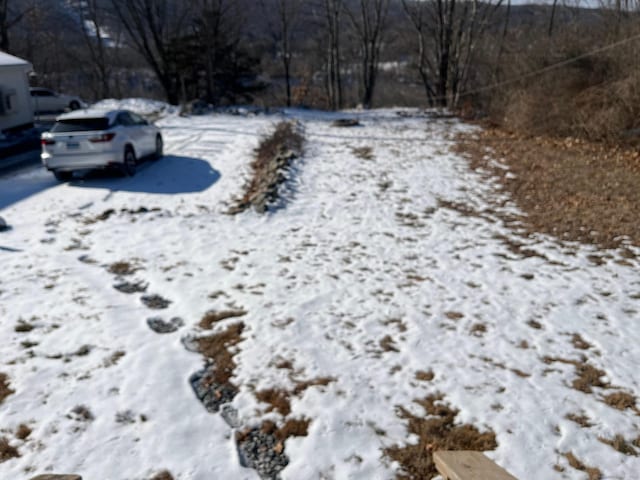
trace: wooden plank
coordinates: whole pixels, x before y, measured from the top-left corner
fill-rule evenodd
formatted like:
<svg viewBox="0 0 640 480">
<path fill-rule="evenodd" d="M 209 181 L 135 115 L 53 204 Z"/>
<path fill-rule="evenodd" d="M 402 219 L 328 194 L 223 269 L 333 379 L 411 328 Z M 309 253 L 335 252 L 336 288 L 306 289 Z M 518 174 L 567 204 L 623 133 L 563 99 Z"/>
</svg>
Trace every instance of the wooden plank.
<svg viewBox="0 0 640 480">
<path fill-rule="evenodd" d="M 480 452 L 472 451 L 436 451 L 433 456 L 436 467 L 439 473 L 447 480 L 517 480 L 515 476 L 510 475 L 507 471 L 500 467 Z"/>
</svg>

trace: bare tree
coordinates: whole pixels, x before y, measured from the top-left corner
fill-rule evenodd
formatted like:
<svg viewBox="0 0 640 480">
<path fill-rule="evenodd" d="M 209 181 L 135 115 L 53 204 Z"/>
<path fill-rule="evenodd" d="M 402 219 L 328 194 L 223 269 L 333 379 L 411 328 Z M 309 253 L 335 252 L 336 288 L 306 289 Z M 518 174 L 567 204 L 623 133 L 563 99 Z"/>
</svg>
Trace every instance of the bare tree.
<svg viewBox="0 0 640 480">
<path fill-rule="evenodd" d="M 116 32 L 115 39 L 112 31 L 107 28 L 109 13 L 100 0 L 76 0 L 71 6 L 76 12 L 81 23 L 80 27 L 86 50 L 91 62 L 91 68 L 98 84 L 98 88 L 93 90 L 97 98 L 108 98 L 111 93 L 110 85 L 115 63 L 114 58 L 118 51 L 120 46 L 119 32 Z"/>
<path fill-rule="evenodd" d="M 417 47 L 417 68 L 422 81 L 429 104 L 433 106 L 436 97 L 436 93 L 434 88 L 435 78 L 435 71 L 430 50 L 432 43 L 431 28 L 428 23 L 426 2 L 422 2 L 402 0 L 402 4 L 405 12 L 411 23 L 416 35 Z"/>
<path fill-rule="evenodd" d="M 360 48 L 362 75 L 362 104 L 364 108 L 371 108 L 379 67 L 380 57 L 386 31 L 389 6 L 389 0 L 359 0 L 356 10 L 343 1 L 344 9 L 353 27 Z"/>
<path fill-rule="evenodd" d="M 31 6 L 25 7 L 23 3 L 20 10 L 14 11 L 14 7 L 17 2 L 8 0 L 0 0 L 0 50 L 5 51 L 5 52 L 10 50 L 9 30 L 18 23 L 32 10 Z"/>
<path fill-rule="evenodd" d="M 327 45 L 326 65 L 327 75 L 327 90 L 330 108 L 334 110 L 342 108 L 343 100 L 341 69 L 341 0 L 324 0 L 323 5 L 324 8 L 323 13 L 328 40 Z"/>
<path fill-rule="evenodd" d="M 176 49 L 171 46 L 184 35 L 188 23 L 191 19 L 191 2 L 183 2 L 175 0 L 110 0 L 116 14 L 136 50 L 143 56 L 156 75 L 165 92 L 166 97 L 169 103 L 176 104 L 180 102 L 181 77 L 176 60 Z"/>
<path fill-rule="evenodd" d="M 201 0 L 199 14 L 196 19 L 195 24 L 196 33 L 202 50 L 203 63 L 206 76 L 206 100 L 214 103 L 218 101 L 218 90 L 216 86 L 216 81 L 221 59 L 230 45 L 237 45 L 240 40 L 243 22 L 242 3 L 234 0 Z"/>
<path fill-rule="evenodd" d="M 550 38 L 553 34 L 554 24 L 557 7 L 558 0 L 553 0 L 552 6 L 551 9 L 549 23 L 548 27 L 548 31 L 547 33 Z"/>
<path fill-rule="evenodd" d="M 462 1 L 450 0 L 435 0 L 431 3 L 414 0 L 402 0 L 405 11 L 418 35 L 419 64 L 424 69 L 421 74 L 429 100 L 441 106 L 455 107 L 458 102 L 462 87 L 466 84 L 475 51 L 482 33 L 486 31 L 490 19 L 502 3 L 502 0 L 480 2 L 479 0 Z"/>
<path fill-rule="evenodd" d="M 293 42 L 293 36 L 297 23 L 299 19 L 302 5 L 302 0 L 276 0 L 268 3 L 263 0 L 261 0 L 261 4 L 266 16 L 269 25 L 268 26 L 273 40 L 278 47 L 278 55 L 281 60 L 285 79 L 286 91 L 286 100 L 287 106 L 291 106 L 291 69 L 293 54 L 292 48 Z M 270 17 L 269 12 L 271 5 L 275 6 L 275 22 Z"/>
</svg>

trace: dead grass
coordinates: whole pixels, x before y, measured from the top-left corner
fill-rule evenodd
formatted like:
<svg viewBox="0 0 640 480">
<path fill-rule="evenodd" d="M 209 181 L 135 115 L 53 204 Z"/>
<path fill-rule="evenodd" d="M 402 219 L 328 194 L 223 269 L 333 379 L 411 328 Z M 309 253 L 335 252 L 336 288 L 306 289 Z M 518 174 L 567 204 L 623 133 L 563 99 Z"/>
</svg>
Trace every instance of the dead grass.
<svg viewBox="0 0 640 480">
<path fill-rule="evenodd" d="M 492 128 L 479 133 L 479 138 L 474 138 L 475 134 L 462 134 L 459 138 L 458 151 L 468 157 L 473 168 L 480 168 L 490 172 L 526 215 L 519 219 L 524 225 L 524 234 L 540 232 L 554 236 L 560 239 L 598 245 L 605 248 L 618 248 L 623 246 L 623 238 L 627 237 L 632 244 L 640 246 L 640 224 L 637 220 L 637 213 L 640 209 L 640 153 L 635 149 L 626 149 L 611 147 L 572 138 L 556 139 L 519 135 Z M 508 171 L 497 167 L 491 163 L 491 158 L 499 158 L 509 167 Z M 487 147 L 493 152 L 487 156 Z"/>
<path fill-rule="evenodd" d="M 419 439 L 417 444 L 391 447 L 384 450 L 385 455 L 400 464 L 403 472 L 398 478 L 403 479 L 429 479 L 438 475 L 433 460 L 433 452 L 439 450 L 470 450 L 481 451 L 492 450 L 497 447 L 495 435 L 492 431 L 481 433 L 475 426 L 467 424 L 457 425 L 455 419 L 459 411 L 451 407 L 443 402 L 443 395 L 438 394 L 430 396 L 423 400 L 416 402 L 426 410 L 426 416 L 416 416 L 400 406 L 399 410 L 399 416 L 408 421 L 408 432 L 417 435 Z"/>
<path fill-rule="evenodd" d="M 290 396 L 291 396 L 290 392 L 282 389 L 264 389 L 266 390 L 257 391 L 255 395 L 258 401 L 269 404 L 267 412 L 276 411 L 283 416 L 288 416 L 291 412 Z"/>
<path fill-rule="evenodd" d="M 212 380 L 219 384 L 223 384 L 228 383 L 234 372 L 236 365 L 232 348 L 237 345 L 242 341 L 242 334 L 246 325 L 241 322 L 229 326 L 220 332 L 209 336 L 203 337 L 197 339 L 198 351 L 205 356 L 213 361 L 214 365 Z"/>
<path fill-rule="evenodd" d="M 585 341 L 579 334 L 575 333 L 572 336 L 571 342 L 575 349 L 587 350 L 592 347 L 592 345 Z"/>
<path fill-rule="evenodd" d="M 172 474 L 167 470 L 163 470 L 153 475 L 149 480 L 174 480 L 174 478 Z"/>
<path fill-rule="evenodd" d="M 211 311 L 207 312 L 199 322 L 199 326 L 204 329 L 211 329 L 214 324 L 229 318 L 234 318 L 243 316 L 247 314 L 247 312 L 243 310 L 226 310 L 222 311 Z"/>
<path fill-rule="evenodd" d="M 20 319 L 14 328 L 14 331 L 18 333 L 27 333 L 33 330 L 35 327 L 34 325 L 28 322 L 21 319 Z"/>
<path fill-rule="evenodd" d="M 585 472 L 588 476 L 588 480 L 599 480 L 603 477 L 601 471 L 597 468 L 587 466 L 582 462 L 571 452 L 567 452 L 562 455 L 567 459 L 570 466 L 577 470 Z"/>
<path fill-rule="evenodd" d="M 605 372 L 587 363 L 586 359 L 579 360 L 571 360 L 554 357 L 544 357 L 543 359 L 544 363 L 551 364 L 549 363 L 557 362 L 574 365 L 576 377 L 572 382 L 572 388 L 587 393 L 592 393 L 592 387 L 605 388 L 609 388 L 611 385 L 601 379 L 605 376 Z"/>
<path fill-rule="evenodd" d="M 379 342 L 379 344 L 381 348 L 384 352 L 399 352 L 392 337 L 389 335 L 384 336 Z"/>
<path fill-rule="evenodd" d="M 326 386 L 331 383 L 335 381 L 336 379 L 332 377 L 318 377 L 313 379 L 307 380 L 297 380 L 292 378 L 295 384 L 293 391 L 294 395 L 300 395 L 305 392 L 308 388 L 316 386 Z"/>
<path fill-rule="evenodd" d="M 621 410 L 631 409 L 636 411 L 636 413 L 639 413 L 636 407 L 636 397 L 629 393 L 620 391 L 608 395 L 603 398 L 604 403 L 616 409 Z"/>
<path fill-rule="evenodd" d="M 431 370 L 427 370 L 429 371 L 416 371 L 415 376 L 416 380 L 428 382 L 432 381 L 435 377 L 435 373 Z"/>
<path fill-rule="evenodd" d="M 8 440 L 4 437 L 0 437 L 0 463 L 2 463 L 13 458 L 17 458 L 20 457 L 19 451 L 14 447 L 9 444 Z"/>
<path fill-rule="evenodd" d="M 10 389 L 10 384 L 8 376 L 5 374 L 0 372 L 0 406 L 6 398 L 10 395 L 14 393 L 14 390 Z"/>
<path fill-rule="evenodd" d="M 353 147 L 351 150 L 353 154 L 354 155 L 359 158 L 365 160 L 373 160 L 374 156 L 372 147 L 368 146 L 363 146 L 365 147 Z"/>
<path fill-rule="evenodd" d="M 584 428 L 589 428 L 593 426 L 591 422 L 589 417 L 583 413 L 581 414 L 576 414 L 570 413 L 566 415 L 567 419 L 572 421 Z"/>
<path fill-rule="evenodd" d="M 126 261 L 119 261 L 113 263 L 108 266 L 109 273 L 120 276 L 126 276 L 133 275 L 139 268 L 130 262 Z"/>
<path fill-rule="evenodd" d="M 621 434 L 616 434 L 613 439 L 609 439 L 601 437 L 598 437 L 598 440 L 603 443 L 610 446 L 620 453 L 631 456 L 638 456 L 638 453 L 631 442 L 628 442 Z"/>
<path fill-rule="evenodd" d="M 487 328 L 486 324 L 482 323 L 475 323 L 470 329 L 470 334 L 474 336 L 481 337 L 487 332 Z"/>
<path fill-rule="evenodd" d="M 276 411 L 284 417 L 288 416 L 291 412 L 291 405 L 290 400 L 292 396 L 300 396 L 309 388 L 316 386 L 325 386 L 336 380 L 331 377 L 322 377 L 306 380 L 297 380 L 293 378 L 293 373 L 289 377 L 295 385 L 291 390 L 271 388 L 257 391 L 255 395 L 257 400 L 269 405 L 267 412 Z M 294 367 L 291 365 L 291 369 Z"/>
<path fill-rule="evenodd" d="M 18 439 L 22 440 L 26 440 L 30 435 L 32 433 L 32 429 L 28 426 L 25 424 L 20 424 L 16 431 L 15 435 Z"/>
<path fill-rule="evenodd" d="M 271 421 L 265 421 L 261 424 L 260 429 L 262 432 L 268 435 L 272 435 L 283 443 L 288 438 L 295 436 L 299 437 L 308 435 L 308 428 L 311 422 L 311 420 L 303 418 L 304 419 L 291 419 L 284 422 L 280 427 L 275 423 Z M 241 442 L 241 439 L 237 441 Z"/>
<path fill-rule="evenodd" d="M 543 328 L 542 324 L 538 322 L 535 320 L 532 319 L 527 322 L 527 324 L 528 326 L 534 329 L 538 329 L 539 330 Z"/>
</svg>

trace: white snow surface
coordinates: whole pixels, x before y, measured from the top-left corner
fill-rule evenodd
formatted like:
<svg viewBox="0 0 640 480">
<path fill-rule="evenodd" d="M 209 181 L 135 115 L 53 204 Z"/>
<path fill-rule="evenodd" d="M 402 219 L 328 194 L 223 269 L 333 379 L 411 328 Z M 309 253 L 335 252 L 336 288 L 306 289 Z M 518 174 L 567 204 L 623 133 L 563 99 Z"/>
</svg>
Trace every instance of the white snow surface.
<svg viewBox="0 0 640 480">
<path fill-rule="evenodd" d="M 637 437 L 640 418 L 632 409 L 616 410 L 601 400 L 617 390 L 637 394 L 640 380 L 640 283 L 636 262 L 613 251 L 603 266 L 589 260 L 595 248 L 556 242 L 542 235 L 524 240 L 514 235 L 494 214 L 496 200 L 506 200 L 494 184 L 469 169 L 465 160 L 451 151 L 453 133 L 473 127 L 408 111 L 401 117 L 392 110 L 333 114 L 290 110 L 283 115 L 301 121 L 308 142 L 288 186 L 286 206 L 263 216 L 251 211 L 232 217 L 225 212 L 248 178 L 254 148 L 282 117 L 213 115 L 192 118 L 168 117 L 161 121 L 167 157 L 142 165 L 133 179 L 94 175 L 60 185 L 42 168 L 26 169 L 0 178 L 0 214 L 12 228 L 0 235 L 0 371 L 8 375 L 13 393 L 0 405 L 0 432 L 22 456 L 0 463 L 0 479 L 22 479 L 44 472 L 79 473 L 86 479 L 145 479 L 165 468 L 179 480 L 256 479 L 258 473 L 240 466 L 232 428 L 217 414 L 208 414 L 193 394 L 187 378 L 203 366 L 202 357 L 183 348 L 181 337 L 204 334 L 197 324 L 207 311 L 242 307 L 248 315 L 223 321 L 215 331 L 239 321 L 246 323 L 233 381 L 241 390 L 234 400 L 243 428 L 283 417 L 255 399 L 255 390 L 293 387 L 288 370 L 274 366 L 283 359 L 292 362 L 299 380 L 333 377 L 331 384 L 311 387 L 293 400 L 290 418 L 310 418 L 309 436 L 288 439 L 284 447 L 291 463 L 281 473 L 282 479 L 391 479 L 400 468 L 383 455 L 384 447 L 415 442 L 396 407 L 424 414 L 414 400 L 442 392 L 445 402 L 461 411 L 456 419 L 496 433 L 498 448 L 486 454 L 520 479 L 586 479 L 586 474 L 570 467 L 562 453 L 572 452 L 587 465 L 599 468 L 606 478 L 633 479 L 640 470 L 640 457 L 623 455 L 597 439 L 622 435 L 629 441 Z M 149 283 L 148 293 L 157 293 L 173 302 L 167 310 L 151 311 L 140 302 L 140 294 L 126 295 L 111 287 L 117 280 L 105 267 L 124 260 L 141 267 L 132 278 Z M 611 386 L 586 393 L 570 388 L 576 374 L 572 363 L 543 363 L 543 357 L 582 360 L 604 371 Z M 160 335 L 147 328 L 147 317 L 182 317 L 186 325 L 176 333 Z M 338 116 L 358 116 L 362 127 L 334 128 L 330 122 Z M 540 255 L 520 256 L 510 250 L 504 238 L 521 242 Z M 454 201 L 485 213 L 466 217 L 446 204 Z M 566 418 L 567 414 L 587 415 L 592 426 L 583 427 Z M 26 440 L 18 440 L 14 433 L 21 423 L 34 430 Z M 570 341 L 578 333 L 591 347 L 580 351 Z M 430 382 L 416 380 L 416 372 L 432 370 L 435 376 Z M 370 146 L 374 158 L 364 160 L 354 149 Z M 73 409 L 84 405 L 93 419 L 83 420 Z M 36 327 L 28 332 L 15 331 L 20 319 Z M 87 223 L 110 208 L 116 211 L 106 220 Z M 388 335 L 394 347 L 385 351 L 379 343 Z M 141 214 L 123 212 L 139 208 L 160 209 Z M 507 200 L 505 212 L 518 212 Z M 74 354 L 87 345 L 86 355 Z"/>
</svg>

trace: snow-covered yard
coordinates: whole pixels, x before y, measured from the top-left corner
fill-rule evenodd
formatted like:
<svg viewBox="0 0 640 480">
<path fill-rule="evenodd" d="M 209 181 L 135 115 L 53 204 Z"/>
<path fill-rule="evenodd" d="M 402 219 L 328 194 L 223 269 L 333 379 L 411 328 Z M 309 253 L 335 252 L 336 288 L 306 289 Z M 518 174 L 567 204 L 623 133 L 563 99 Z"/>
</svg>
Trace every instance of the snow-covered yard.
<svg viewBox="0 0 640 480">
<path fill-rule="evenodd" d="M 637 261 L 612 253 L 607 262 L 593 262 L 591 247 L 559 244 L 544 236 L 522 239 L 504 226 L 501 215 L 516 212 L 491 183 L 449 151 L 454 133 L 469 128 L 453 120 L 386 110 L 358 114 L 362 127 L 332 128 L 335 115 L 296 111 L 287 114 L 302 121 L 307 143 L 288 190 L 289 205 L 267 216 L 249 212 L 234 216 L 225 213 L 247 179 L 253 149 L 282 117 L 215 115 L 161 120 L 168 156 L 157 162 L 143 164 L 134 178 L 98 176 L 59 185 L 48 172 L 35 168 L 0 179 L 0 214 L 13 228 L 0 234 L 0 373 L 6 374 L 12 394 L 0 405 L 0 433 L 21 455 L 0 463 L 0 479 L 22 479 L 47 471 L 82 474 L 84 479 L 145 480 L 164 468 L 179 480 L 254 479 L 259 474 L 241 466 L 234 434 L 269 419 L 282 423 L 283 413 L 258 400 L 261 391 L 288 392 L 289 419 L 310 419 L 307 436 L 290 437 L 283 446 L 290 463 L 281 473 L 282 479 L 393 479 L 401 467 L 383 453 L 387 448 L 416 442 L 398 408 L 420 417 L 426 412 L 415 402 L 440 393 L 442 402 L 460 411 L 455 420 L 496 434 L 497 448 L 486 454 L 520 479 L 582 478 L 588 475 L 570 466 L 566 453 L 601 471 L 605 478 L 632 479 L 640 472 L 640 406 L 634 401 L 640 385 L 640 284 Z M 206 411 L 196 397 L 188 379 L 203 368 L 203 356 L 185 349 L 186 340 L 240 324 L 245 325 L 235 351 L 232 382 L 239 390 L 232 402 L 238 417 L 234 422 Z M 185 324 L 174 333 L 158 334 L 146 324 L 151 317 L 180 318 Z M 208 332 L 198 324 L 207 312 L 247 313 L 220 321 Z M 154 293 L 171 302 L 167 308 L 152 310 L 140 298 Z M 125 281 L 147 287 L 146 292 L 126 294 L 112 287 Z M 626 455 L 606 443 L 617 438 L 629 449 Z M 15 437 L 20 424 L 32 430 L 24 440 Z"/>
</svg>

